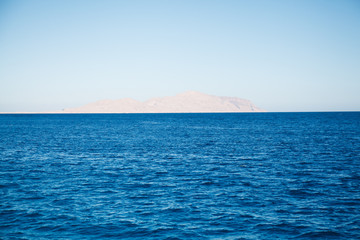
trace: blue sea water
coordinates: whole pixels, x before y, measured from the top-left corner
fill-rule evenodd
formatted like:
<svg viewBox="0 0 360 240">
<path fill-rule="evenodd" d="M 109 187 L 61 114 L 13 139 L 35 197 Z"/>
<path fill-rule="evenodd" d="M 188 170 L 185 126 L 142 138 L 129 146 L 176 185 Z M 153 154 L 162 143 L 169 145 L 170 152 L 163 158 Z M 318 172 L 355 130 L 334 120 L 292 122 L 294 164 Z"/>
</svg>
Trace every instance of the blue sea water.
<svg viewBox="0 0 360 240">
<path fill-rule="evenodd" d="M 28 114 L 0 115 L 0 239 L 360 239 L 360 112 L 339 112 L 335 113 L 288 113 L 180 114 Z"/>
</svg>

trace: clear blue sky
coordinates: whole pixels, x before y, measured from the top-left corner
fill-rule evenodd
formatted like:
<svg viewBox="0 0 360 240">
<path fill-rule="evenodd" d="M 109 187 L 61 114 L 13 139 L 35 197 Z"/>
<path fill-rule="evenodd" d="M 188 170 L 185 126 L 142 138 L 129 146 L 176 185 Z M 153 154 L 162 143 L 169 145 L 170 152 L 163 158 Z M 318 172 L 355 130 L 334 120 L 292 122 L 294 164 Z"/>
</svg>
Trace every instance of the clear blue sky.
<svg viewBox="0 0 360 240">
<path fill-rule="evenodd" d="M 307 111 L 360 110 L 360 1 L 356 0 L 247 1 L 243 0 L 181 0 L 167 1 L 108 0 L 104 1 L 76 0 L 41 1 L 31 0 L 0 0 L 0 111 L 45 111 L 77 106 L 102 99 L 117 99 L 128 97 L 143 100 L 158 96 L 169 96 L 188 90 L 194 90 L 210 94 L 246 98 L 268 111 Z"/>
</svg>

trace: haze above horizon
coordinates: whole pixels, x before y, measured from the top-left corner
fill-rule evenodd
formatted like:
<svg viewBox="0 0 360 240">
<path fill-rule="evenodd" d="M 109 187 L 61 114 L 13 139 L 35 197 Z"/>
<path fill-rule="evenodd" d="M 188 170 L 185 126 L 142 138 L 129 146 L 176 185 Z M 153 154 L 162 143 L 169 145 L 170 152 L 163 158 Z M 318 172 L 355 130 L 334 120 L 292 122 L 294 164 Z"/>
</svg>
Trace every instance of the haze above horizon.
<svg viewBox="0 0 360 240">
<path fill-rule="evenodd" d="M 249 99 L 257 106 L 268 111 L 360 111 L 360 2 L 348 0 L 340 1 L 237 1 L 233 0 L 225 1 L 158 1 L 110 1 L 41 1 L 37 0 L 21 1 L 6 1 L 0 1 L 0 112 L 37 112 L 76 107 L 102 99 L 132 98 L 142 101 L 155 97 L 172 96 L 184 91 L 193 90 L 217 96 L 228 96 Z"/>
</svg>

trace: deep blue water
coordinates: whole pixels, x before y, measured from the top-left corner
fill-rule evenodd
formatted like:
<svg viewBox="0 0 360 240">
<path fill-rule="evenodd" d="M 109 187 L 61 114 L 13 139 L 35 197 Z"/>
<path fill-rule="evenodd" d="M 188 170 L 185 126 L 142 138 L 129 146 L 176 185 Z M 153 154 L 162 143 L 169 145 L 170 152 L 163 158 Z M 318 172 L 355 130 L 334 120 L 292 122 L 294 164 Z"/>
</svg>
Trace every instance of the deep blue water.
<svg viewBox="0 0 360 240">
<path fill-rule="evenodd" d="M 136 114 L 0 115 L 0 239 L 360 239 L 360 112 L 339 113 L 275 113 L 201 114 Z"/>
</svg>

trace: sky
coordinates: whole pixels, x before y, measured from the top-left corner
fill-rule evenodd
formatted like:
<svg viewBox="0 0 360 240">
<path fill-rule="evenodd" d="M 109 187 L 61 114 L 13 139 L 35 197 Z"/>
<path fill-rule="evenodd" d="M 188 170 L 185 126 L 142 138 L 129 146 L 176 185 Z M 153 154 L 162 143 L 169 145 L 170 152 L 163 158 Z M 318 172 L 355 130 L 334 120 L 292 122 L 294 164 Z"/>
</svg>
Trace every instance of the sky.
<svg viewBox="0 0 360 240">
<path fill-rule="evenodd" d="M 79 106 L 102 99 L 132 98 L 142 101 L 155 97 L 172 96 L 185 91 L 192 90 L 214 95 L 245 98 L 267 111 L 360 111 L 360 0 L 303 0 L 299 1 L 221 0 L 107 0 L 103 1 L 79 0 L 0 0 L 0 112 L 31 111 L 48 111 Z"/>
</svg>

